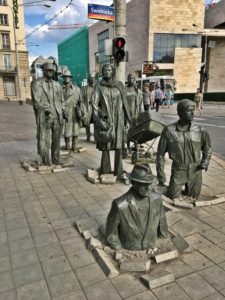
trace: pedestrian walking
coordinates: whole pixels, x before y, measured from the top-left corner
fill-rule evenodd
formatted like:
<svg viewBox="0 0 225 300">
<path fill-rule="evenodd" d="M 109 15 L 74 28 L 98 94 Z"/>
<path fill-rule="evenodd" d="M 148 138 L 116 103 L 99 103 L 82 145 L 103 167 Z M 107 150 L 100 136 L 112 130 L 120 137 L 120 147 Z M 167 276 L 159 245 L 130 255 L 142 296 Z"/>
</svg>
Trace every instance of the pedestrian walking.
<svg viewBox="0 0 225 300">
<path fill-rule="evenodd" d="M 156 85 L 155 97 L 156 111 L 157 113 L 159 110 L 159 106 L 163 98 L 163 93 L 160 87 L 161 86 Z"/>
<path fill-rule="evenodd" d="M 149 89 L 149 86 L 147 85 L 144 86 L 143 99 L 144 111 L 148 111 L 150 107 L 151 99 L 151 93 Z"/>
<path fill-rule="evenodd" d="M 202 110 L 203 96 L 200 88 L 198 88 L 196 93 L 195 96 L 194 100 L 195 106 L 195 113 L 196 115 L 197 111 L 200 111 L 200 114 L 202 114 Z"/>
</svg>

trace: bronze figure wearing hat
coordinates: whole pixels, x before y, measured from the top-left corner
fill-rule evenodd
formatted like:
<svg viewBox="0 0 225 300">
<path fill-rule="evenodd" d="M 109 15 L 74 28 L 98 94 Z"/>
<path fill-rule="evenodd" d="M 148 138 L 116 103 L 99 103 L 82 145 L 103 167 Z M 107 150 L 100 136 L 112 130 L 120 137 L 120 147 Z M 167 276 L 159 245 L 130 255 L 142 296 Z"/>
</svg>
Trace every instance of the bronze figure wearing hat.
<svg viewBox="0 0 225 300">
<path fill-rule="evenodd" d="M 207 171 L 212 152 L 210 138 L 206 129 L 199 125 L 192 123 L 194 117 L 195 105 L 191 100 L 185 99 L 178 101 L 177 110 L 179 117 L 178 121 L 165 127 L 160 138 L 157 153 L 156 168 L 157 166 L 157 174 L 160 185 L 164 185 L 166 179 L 164 171 L 164 157 L 167 151 L 171 160 L 172 158 L 172 168 L 170 180 L 167 192 L 168 197 L 172 199 L 181 197 L 182 192 L 182 188 L 185 187 L 185 194 L 190 197 L 197 198 L 199 197 L 201 191 L 202 181 L 202 170 Z"/>
<path fill-rule="evenodd" d="M 72 78 L 71 72 L 67 69 L 62 76 L 64 81 L 62 86 L 65 103 L 65 109 L 68 116 L 68 120 L 64 124 L 64 132 L 65 146 L 66 150 L 70 150 L 70 140 L 72 137 L 72 144 L 71 151 L 78 151 L 79 147 L 78 146 L 78 138 L 81 126 L 82 126 L 82 121 L 85 117 L 85 109 L 83 101 L 79 87 L 74 85 L 71 80 Z"/>
<path fill-rule="evenodd" d="M 32 81 L 31 85 L 31 89 L 33 106 L 36 118 L 37 130 L 37 142 L 38 154 L 42 157 L 42 161 L 45 166 L 51 163 L 56 164 L 60 164 L 60 139 L 62 132 L 63 122 L 63 118 L 68 118 L 64 110 L 64 101 L 63 96 L 62 89 L 59 83 L 53 80 L 54 70 L 55 72 L 55 66 L 52 64 L 47 62 L 42 65 L 43 73 L 43 77 L 37 80 Z M 50 157 L 50 149 L 51 151 L 51 160 Z"/>
<path fill-rule="evenodd" d="M 132 185 L 131 189 L 126 193 L 112 202 L 112 206 L 107 219 L 106 231 L 108 244 L 114 249 L 142 250 L 151 248 L 153 248 L 158 237 L 167 238 L 168 228 L 160 194 L 152 192 L 154 186 L 157 182 L 157 178 L 152 173 L 150 167 L 146 164 L 136 164 L 133 169 L 130 175 L 130 178 Z"/>
</svg>

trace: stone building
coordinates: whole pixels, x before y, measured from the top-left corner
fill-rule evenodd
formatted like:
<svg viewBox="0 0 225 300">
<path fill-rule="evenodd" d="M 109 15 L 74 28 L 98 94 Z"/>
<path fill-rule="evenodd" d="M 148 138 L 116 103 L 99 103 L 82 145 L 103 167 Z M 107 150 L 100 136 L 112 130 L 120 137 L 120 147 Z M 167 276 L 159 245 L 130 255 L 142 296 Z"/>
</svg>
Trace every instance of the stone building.
<svg viewBox="0 0 225 300">
<path fill-rule="evenodd" d="M 143 61 L 154 61 L 159 67 L 160 75 L 173 75 L 176 81 L 176 93 L 194 93 L 199 86 L 200 82 L 200 75 L 202 60 L 202 36 L 193 25 L 194 23 L 201 28 L 204 28 L 205 6 L 205 0 L 199 0 L 131 0 L 127 5 L 127 31 L 126 48 L 129 52 L 129 60 L 126 66 L 126 73 L 135 72 L 137 77 L 141 77 L 141 69 Z M 101 73 L 101 67 L 104 62 L 109 61 L 109 57 L 105 56 L 104 39 L 113 39 L 113 28 L 114 24 L 100 21 L 89 28 L 89 52 L 90 72 Z"/>
<path fill-rule="evenodd" d="M 18 30 L 14 25 L 13 12 L 12 5 L 12 0 L 0 0 L 0 100 L 25 100 L 26 98 L 30 98 L 30 78 L 28 57 L 28 53 L 26 49 L 24 21 L 23 2 L 22 0 L 18 0 Z"/>
</svg>

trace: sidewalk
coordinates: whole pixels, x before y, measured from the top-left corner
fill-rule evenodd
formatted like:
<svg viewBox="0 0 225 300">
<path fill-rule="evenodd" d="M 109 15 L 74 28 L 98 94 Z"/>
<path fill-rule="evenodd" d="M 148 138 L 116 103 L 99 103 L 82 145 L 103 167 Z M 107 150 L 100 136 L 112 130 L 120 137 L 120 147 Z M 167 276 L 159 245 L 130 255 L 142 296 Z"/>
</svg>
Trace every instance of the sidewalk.
<svg viewBox="0 0 225 300">
<path fill-rule="evenodd" d="M 89 150 L 75 156 L 76 168 L 67 172 L 59 173 L 43 174 L 28 172 L 21 168 L 20 160 L 29 160 L 37 158 L 35 137 L 36 129 L 32 107 L 28 105 L 19 105 L 15 103 L 0 103 L 0 205 L 0 300 L 45 300 L 49 299 L 60 300 L 115 300 L 119 299 L 140 300 L 162 300 L 166 299 L 177 300 L 199 299 L 216 300 L 225 299 L 225 204 L 185 211 L 181 213 L 196 226 L 196 231 L 187 237 L 188 242 L 194 250 L 169 263 L 160 264 L 159 268 L 172 271 L 175 276 L 175 282 L 149 291 L 133 274 L 122 274 L 112 279 L 108 279 L 99 267 L 91 253 L 86 247 L 83 239 L 73 225 L 76 219 L 95 219 L 98 224 L 102 224 L 105 220 L 113 199 L 128 190 L 129 186 L 118 184 L 111 186 L 98 184 L 94 185 L 86 181 L 85 177 L 86 169 L 99 167 L 100 159 L 100 152 L 95 149 L 94 143 L 86 143 L 83 129 L 81 135 L 81 145 Z M 216 195 L 225 196 L 224 180 L 225 176 L 225 163 L 213 156 L 208 172 L 203 175 L 202 198 Z M 125 171 L 130 171 L 133 166 L 129 159 L 124 162 Z M 166 172 L 169 179 L 170 173 L 170 163 L 166 162 Z M 155 175 L 154 164 L 152 168 Z"/>
</svg>

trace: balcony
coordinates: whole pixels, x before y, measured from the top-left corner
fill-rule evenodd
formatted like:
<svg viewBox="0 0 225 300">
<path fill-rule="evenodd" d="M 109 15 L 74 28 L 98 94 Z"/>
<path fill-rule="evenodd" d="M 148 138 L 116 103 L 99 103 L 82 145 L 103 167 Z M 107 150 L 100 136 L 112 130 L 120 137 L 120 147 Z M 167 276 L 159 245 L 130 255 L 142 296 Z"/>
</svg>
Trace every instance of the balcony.
<svg viewBox="0 0 225 300">
<path fill-rule="evenodd" d="M 0 64 L 0 73 L 3 74 L 3 73 L 6 74 L 16 74 L 17 71 L 15 66 L 1 66 Z"/>
</svg>

